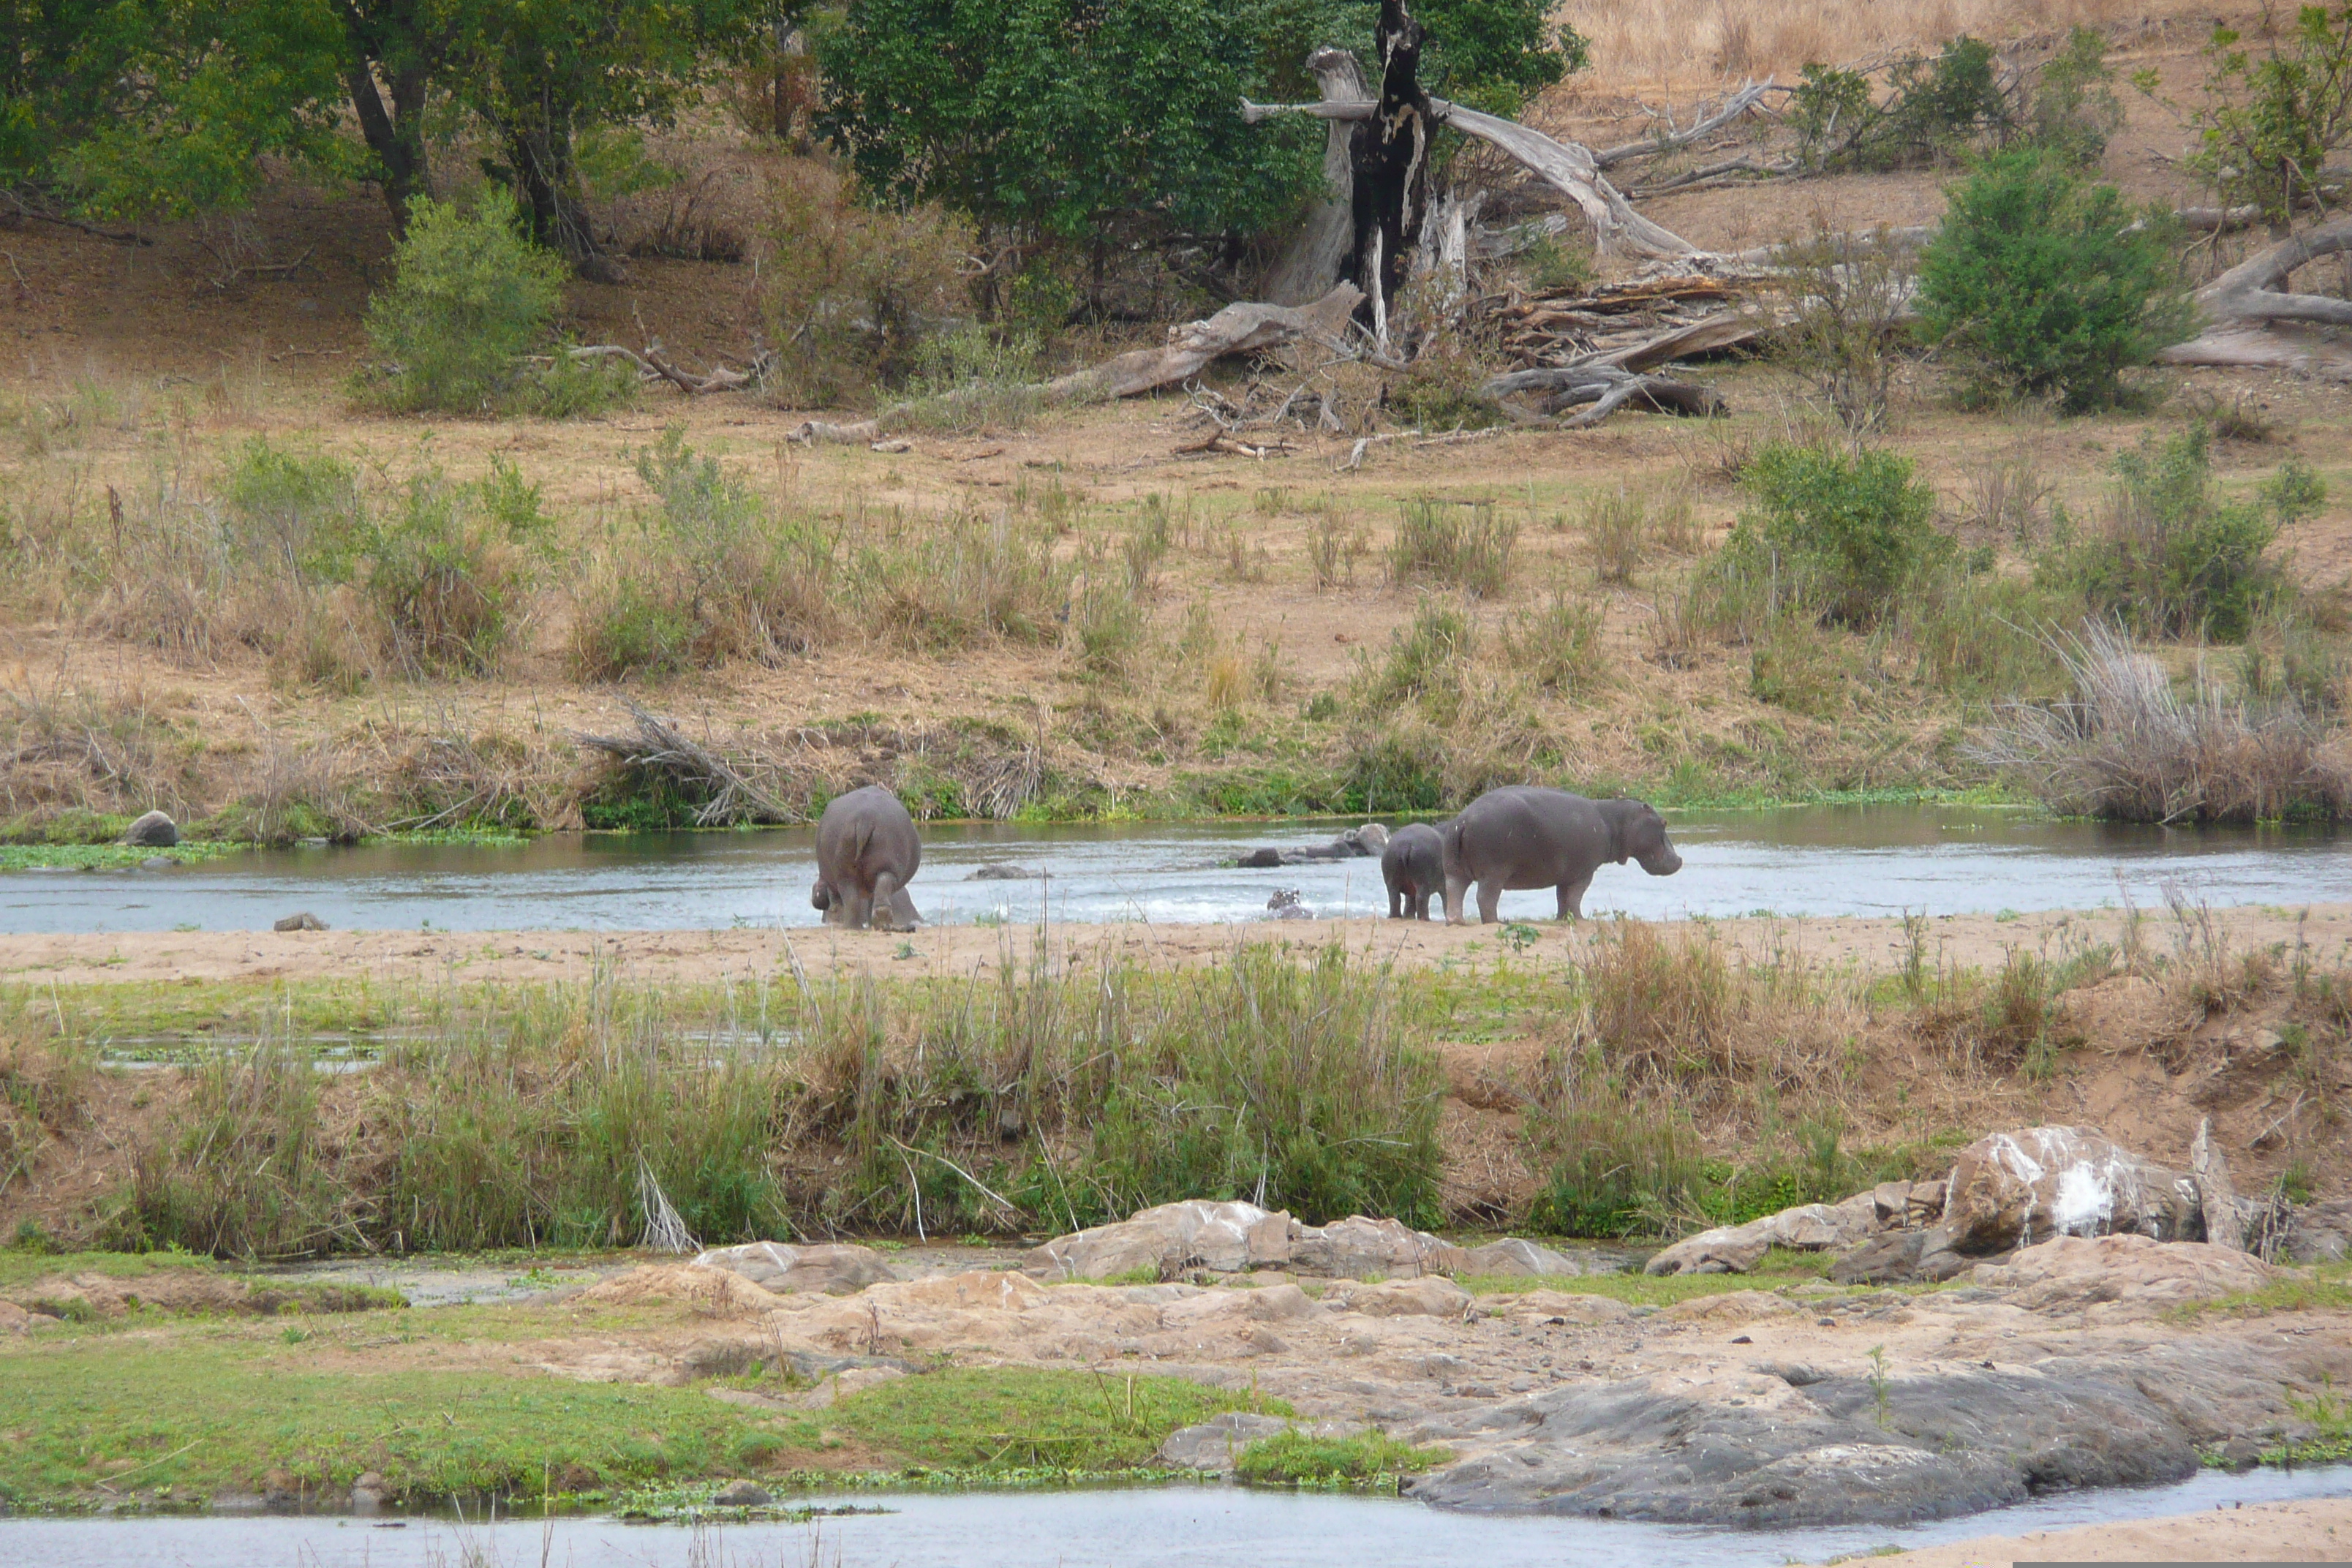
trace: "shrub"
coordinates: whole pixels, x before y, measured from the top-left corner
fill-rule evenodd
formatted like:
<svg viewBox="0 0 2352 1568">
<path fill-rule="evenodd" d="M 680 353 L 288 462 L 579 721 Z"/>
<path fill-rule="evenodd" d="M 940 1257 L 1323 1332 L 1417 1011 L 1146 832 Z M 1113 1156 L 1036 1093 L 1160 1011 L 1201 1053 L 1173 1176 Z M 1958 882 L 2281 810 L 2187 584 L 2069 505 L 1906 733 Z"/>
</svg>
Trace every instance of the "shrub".
<svg viewBox="0 0 2352 1568">
<path fill-rule="evenodd" d="M 1536 680 L 1538 685 L 1571 698 L 1588 695 L 1604 681 L 1608 665 L 1601 642 L 1602 617 L 1599 605 L 1558 593 L 1538 608 L 1515 616 L 1503 628 L 1500 642 L 1507 661 Z"/>
<path fill-rule="evenodd" d="M 2327 5 L 2303 5 L 2284 48 L 2274 44 L 2266 58 L 2255 59 L 2236 30 L 2217 25 L 2208 47 L 2209 73 L 2204 88 L 2206 102 L 2191 118 L 2201 142 L 2189 163 L 2212 183 L 2225 204 L 2252 203 L 2273 226 L 2284 226 L 2299 207 L 2322 203 L 2328 160 L 2352 135 L 2352 4 L 2338 4 L 2332 16 Z M 2143 90 L 2156 90 L 2153 71 L 2134 79 Z"/>
<path fill-rule="evenodd" d="M 1608 1086 L 1596 1063 L 1552 1064 L 1555 1091 L 1538 1096 L 1530 1121 L 1529 1133 L 1550 1168 L 1546 1184 L 1530 1207 L 1529 1225 L 1550 1234 L 1612 1238 L 1670 1228 L 1675 1216 L 1691 1208 L 1702 1178 L 1698 1137 L 1686 1114 L 1667 1107 L 1636 1102 Z"/>
<path fill-rule="evenodd" d="M 958 512 L 940 519 L 919 519 L 862 551 L 855 577 L 869 622 L 907 647 L 941 652 L 991 640 L 1048 645 L 1060 640 L 1073 571 L 1055 557 L 1052 525 L 1024 524 L 1005 512 L 988 519 Z"/>
<path fill-rule="evenodd" d="M 1876 449 L 1854 453 L 1781 443 L 1759 450 L 1746 478 L 1758 509 L 1744 518 L 1731 553 L 1754 552 L 1761 544 L 1785 563 L 1790 597 L 1817 605 L 1831 618 L 1853 626 L 1871 627 L 1893 609 L 1896 593 L 1915 575 L 1948 559 L 1952 542 L 1931 523 L 1936 499 L 1927 486 L 1916 480 L 1910 459 Z"/>
<path fill-rule="evenodd" d="M 1386 658 L 1378 667 L 1367 666 L 1363 697 L 1368 705 L 1382 709 L 1412 700 L 1449 709 L 1461 700 L 1476 639 L 1475 625 L 1465 612 L 1433 600 L 1422 604 L 1409 626 L 1392 634 Z"/>
<path fill-rule="evenodd" d="M 2136 215 L 2112 185 L 2086 183 L 2044 152 L 2023 150 L 1990 156 L 1968 179 L 1948 188 L 1948 216 L 1921 258 L 1918 291 L 1922 328 L 1962 363 L 1979 397 L 2019 394 L 2055 398 L 2069 412 L 2107 405 L 2119 398 L 2122 370 L 2147 363 L 2158 349 L 2187 337 L 2192 319 L 2159 211 Z"/>
<path fill-rule="evenodd" d="M 2090 608 L 2154 636 L 2203 635 L 2229 642 L 2243 638 L 2260 607 L 2283 584 L 2282 571 L 2263 555 L 2280 527 L 2317 511 L 2325 489 L 2308 468 L 2292 461 L 2281 467 L 2250 501 L 2226 502 L 2217 494 L 2210 468 L 2210 436 L 2199 426 L 2158 443 L 2152 433 L 2116 459 L 2116 482 L 2095 535 L 2056 550 L 2042 563 L 2042 578 L 2079 588 Z"/>
<path fill-rule="evenodd" d="M 351 465 L 331 456 L 281 450 L 257 436 L 243 444 L 226 480 L 226 521 L 232 546 L 247 563 L 258 566 L 283 565 L 312 584 L 348 582 L 365 544 L 368 529 L 355 471 Z"/>
<path fill-rule="evenodd" d="M 1500 515 L 1493 501 L 1483 500 L 1465 505 L 1432 497 L 1420 497 L 1403 503 L 1400 525 L 1389 553 L 1391 579 L 1398 584 L 1417 578 L 1456 586 L 1480 597 L 1494 595 L 1506 585 L 1520 524 Z"/>
<path fill-rule="evenodd" d="M 927 338 L 970 308 L 957 260 L 972 248 L 968 228 L 930 205 L 897 209 L 866 204 L 855 182 L 826 164 L 803 160 L 778 176 L 771 190 L 773 245 L 766 267 L 765 310 L 778 353 L 780 385 L 785 395 L 811 405 L 833 405 L 864 394 L 876 381 L 895 384 L 917 370 L 919 348 Z"/>
<path fill-rule="evenodd" d="M 656 444 L 635 454 L 635 470 L 658 504 L 637 520 L 637 537 L 618 546 L 591 579 L 581 600 L 572 635 L 572 662 L 583 678 L 612 679 L 632 673 L 660 674 L 740 658 L 772 666 L 814 647 L 833 624 L 832 593 L 838 542 L 820 521 L 799 513 L 777 519 L 741 478 L 685 445 L 683 427 L 672 426 Z"/>
<path fill-rule="evenodd" d="M 1802 157 L 1814 167 L 1882 170 L 1910 166 L 1949 155 L 1982 138 L 2003 139 L 2014 125 L 2013 109 L 1996 81 L 1993 51 L 1984 41 L 1964 35 L 1948 41 L 1932 61 L 1915 54 L 1897 60 L 1889 70 L 1887 98 L 1880 103 L 1865 73 L 1807 62 L 1790 100 L 1790 122 L 1799 134 Z"/>
<path fill-rule="evenodd" d="M 2200 670 L 2194 691 L 2178 694 L 2166 670 L 2115 626 L 2094 620 L 2075 637 L 2053 641 L 2072 689 L 2068 700 L 2044 705 L 2016 705 L 1970 747 L 1971 754 L 2009 774 L 2055 811 L 2139 822 L 2250 822 L 2297 816 L 2340 817 L 2352 808 L 2352 772 L 2328 752 L 2326 732 L 2294 703 L 2261 704 L 2228 699 Z"/>
<path fill-rule="evenodd" d="M 2110 86 L 2114 75 L 2105 61 L 2105 43 L 2095 30 L 2077 24 L 2037 75 L 2026 128 L 2034 142 L 2065 162 L 2080 166 L 2097 164 L 2109 141 L 2124 123 L 2124 111 Z"/>
<path fill-rule="evenodd" d="M 917 347 L 908 401 L 890 411 L 891 426 L 949 433 L 961 433 L 991 428 L 1019 429 L 1034 418 L 1045 401 L 1039 383 L 1043 348 L 1034 332 L 1000 333 L 978 322 L 968 322 L 951 331 L 932 335 Z"/>
<path fill-rule="evenodd" d="M 1903 346 L 1911 340 L 1912 283 L 1907 268 L 1895 265 L 1886 236 L 1860 236 L 1824 229 L 1805 246 L 1791 247 L 1788 256 L 1790 317 L 1775 344 L 1782 359 L 1816 386 L 1843 426 L 1856 437 L 1879 429 L 1886 420 L 1893 375 Z"/>
<path fill-rule="evenodd" d="M 371 399 L 393 410 L 476 414 L 505 406 L 515 398 L 526 355 L 545 343 L 566 270 L 561 260 L 521 237 L 504 203 L 487 197 L 470 211 L 424 198 L 412 204 L 405 235 L 394 252 L 394 282 L 371 299 L 365 321 L 372 344 L 394 367 L 364 391 Z"/>
<path fill-rule="evenodd" d="M 411 479 L 396 511 L 372 540 L 364 582 L 364 595 L 381 617 L 392 656 L 406 671 L 446 676 L 480 673 L 491 668 L 507 641 L 512 602 L 520 593 L 524 578 L 515 547 L 530 534 L 481 503 L 481 489 L 451 485 L 437 471 Z"/>
</svg>

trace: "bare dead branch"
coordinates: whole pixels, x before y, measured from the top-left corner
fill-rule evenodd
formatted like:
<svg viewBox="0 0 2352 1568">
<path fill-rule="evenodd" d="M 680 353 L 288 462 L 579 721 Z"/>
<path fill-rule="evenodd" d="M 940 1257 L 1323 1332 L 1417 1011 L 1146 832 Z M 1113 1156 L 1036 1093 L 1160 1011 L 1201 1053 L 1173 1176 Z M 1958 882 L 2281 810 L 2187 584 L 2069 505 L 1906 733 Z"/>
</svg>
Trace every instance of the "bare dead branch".
<svg viewBox="0 0 2352 1568">
<path fill-rule="evenodd" d="M 1687 129 L 1675 130 L 1668 120 L 1666 132 L 1649 136 L 1611 148 L 1595 150 L 1591 155 L 1597 167 L 1604 170 L 1624 162 L 1677 150 L 1699 141 L 1759 108 L 1766 94 L 1777 89 L 1770 77 L 1760 84 L 1748 79 L 1713 113 L 1705 115 Z"/>
</svg>

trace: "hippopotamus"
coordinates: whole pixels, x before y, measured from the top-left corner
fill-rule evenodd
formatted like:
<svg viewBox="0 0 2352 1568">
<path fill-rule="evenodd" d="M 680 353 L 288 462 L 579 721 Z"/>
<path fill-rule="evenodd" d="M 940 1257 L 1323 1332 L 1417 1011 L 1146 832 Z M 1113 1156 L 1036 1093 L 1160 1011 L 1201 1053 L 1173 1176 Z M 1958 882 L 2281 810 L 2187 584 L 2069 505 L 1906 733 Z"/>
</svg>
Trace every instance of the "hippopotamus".
<svg viewBox="0 0 2352 1568">
<path fill-rule="evenodd" d="M 1430 919 L 1430 899 L 1444 890 L 1443 851 L 1439 830 L 1428 824 L 1411 824 L 1389 836 L 1380 861 L 1390 900 L 1390 918 Z"/>
<path fill-rule="evenodd" d="M 1389 838 L 1388 830 L 1381 824 L 1370 823 L 1343 832 L 1328 845 L 1279 849 L 1269 847 L 1255 849 L 1241 857 L 1234 864 L 1241 868 L 1265 868 L 1381 856 Z"/>
<path fill-rule="evenodd" d="M 1481 923 L 1495 922 L 1501 891 L 1551 887 L 1558 890 L 1558 919 L 1581 918 L 1581 899 L 1600 864 L 1635 860 L 1652 876 L 1672 875 L 1683 866 L 1658 813 L 1642 801 L 1622 798 L 1595 801 L 1560 790 L 1533 786 L 1507 786 L 1489 791 L 1476 799 L 1440 832 L 1446 921 L 1462 923 L 1465 894 L 1475 880 Z"/>
<path fill-rule="evenodd" d="M 824 912 L 825 922 L 857 929 L 913 930 L 921 920 L 904 888 L 921 865 L 921 846 L 911 816 L 893 793 L 870 784 L 847 792 L 830 802 L 819 821 L 816 837 L 818 874 L 811 894 L 812 906 Z"/>
</svg>

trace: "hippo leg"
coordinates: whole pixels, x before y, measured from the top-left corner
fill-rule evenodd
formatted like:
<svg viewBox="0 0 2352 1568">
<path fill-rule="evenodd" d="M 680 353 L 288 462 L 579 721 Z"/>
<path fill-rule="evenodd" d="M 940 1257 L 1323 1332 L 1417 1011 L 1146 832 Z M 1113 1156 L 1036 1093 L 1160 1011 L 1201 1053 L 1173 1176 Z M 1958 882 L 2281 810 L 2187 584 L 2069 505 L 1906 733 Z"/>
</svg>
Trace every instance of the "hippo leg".
<svg viewBox="0 0 2352 1568">
<path fill-rule="evenodd" d="M 1581 900 L 1591 881 L 1592 873 L 1588 872 L 1581 879 L 1559 884 L 1558 889 L 1558 920 L 1582 920 Z"/>
<path fill-rule="evenodd" d="M 877 877 L 872 894 L 873 913 L 872 921 L 875 930 L 900 930 L 897 908 L 899 892 L 898 879 L 887 870 Z"/>
<path fill-rule="evenodd" d="M 871 892 L 854 884 L 840 897 L 838 905 L 842 915 L 842 924 L 851 930 L 864 930 L 868 928 L 875 906 Z"/>
<path fill-rule="evenodd" d="M 1476 887 L 1480 923 L 1495 923 L 1498 919 L 1499 897 L 1503 888 L 1500 877 L 1490 879 L 1481 879 Z"/>
<path fill-rule="evenodd" d="M 1457 879 L 1449 873 L 1446 878 L 1444 891 L 1444 908 L 1446 923 L 1465 923 L 1465 899 L 1470 885 L 1470 879 L 1466 878 Z"/>
<path fill-rule="evenodd" d="M 1431 903 L 1433 889 L 1424 886 L 1418 889 L 1415 901 L 1414 918 L 1424 922 L 1431 920 Z"/>
<path fill-rule="evenodd" d="M 1408 900 L 1406 896 L 1399 888 L 1391 886 L 1389 889 L 1389 917 L 1392 920 L 1403 918 L 1404 906 Z"/>
<path fill-rule="evenodd" d="M 921 919 L 905 889 L 901 887 L 894 892 L 889 901 L 890 911 L 898 929 L 909 931 L 917 930 L 921 925 Z"/>
</svg>

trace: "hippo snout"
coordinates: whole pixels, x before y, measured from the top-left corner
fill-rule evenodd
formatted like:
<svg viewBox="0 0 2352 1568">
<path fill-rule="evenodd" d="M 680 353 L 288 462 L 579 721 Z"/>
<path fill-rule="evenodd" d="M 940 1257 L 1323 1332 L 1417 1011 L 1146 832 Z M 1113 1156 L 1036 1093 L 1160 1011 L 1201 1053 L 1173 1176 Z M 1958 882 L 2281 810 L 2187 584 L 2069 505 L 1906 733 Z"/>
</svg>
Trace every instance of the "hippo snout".
<svg viewBox="0 0 2352 1568">
<path fill-rule="evenodd" d="M 1640 863 L 1647 873 L 1654 876 L 1670 876 L 1679 871 L 1683 865 L 1682 857 L 1669 845 L 1652 854 L 1640 858 Z"/>
</svg>

